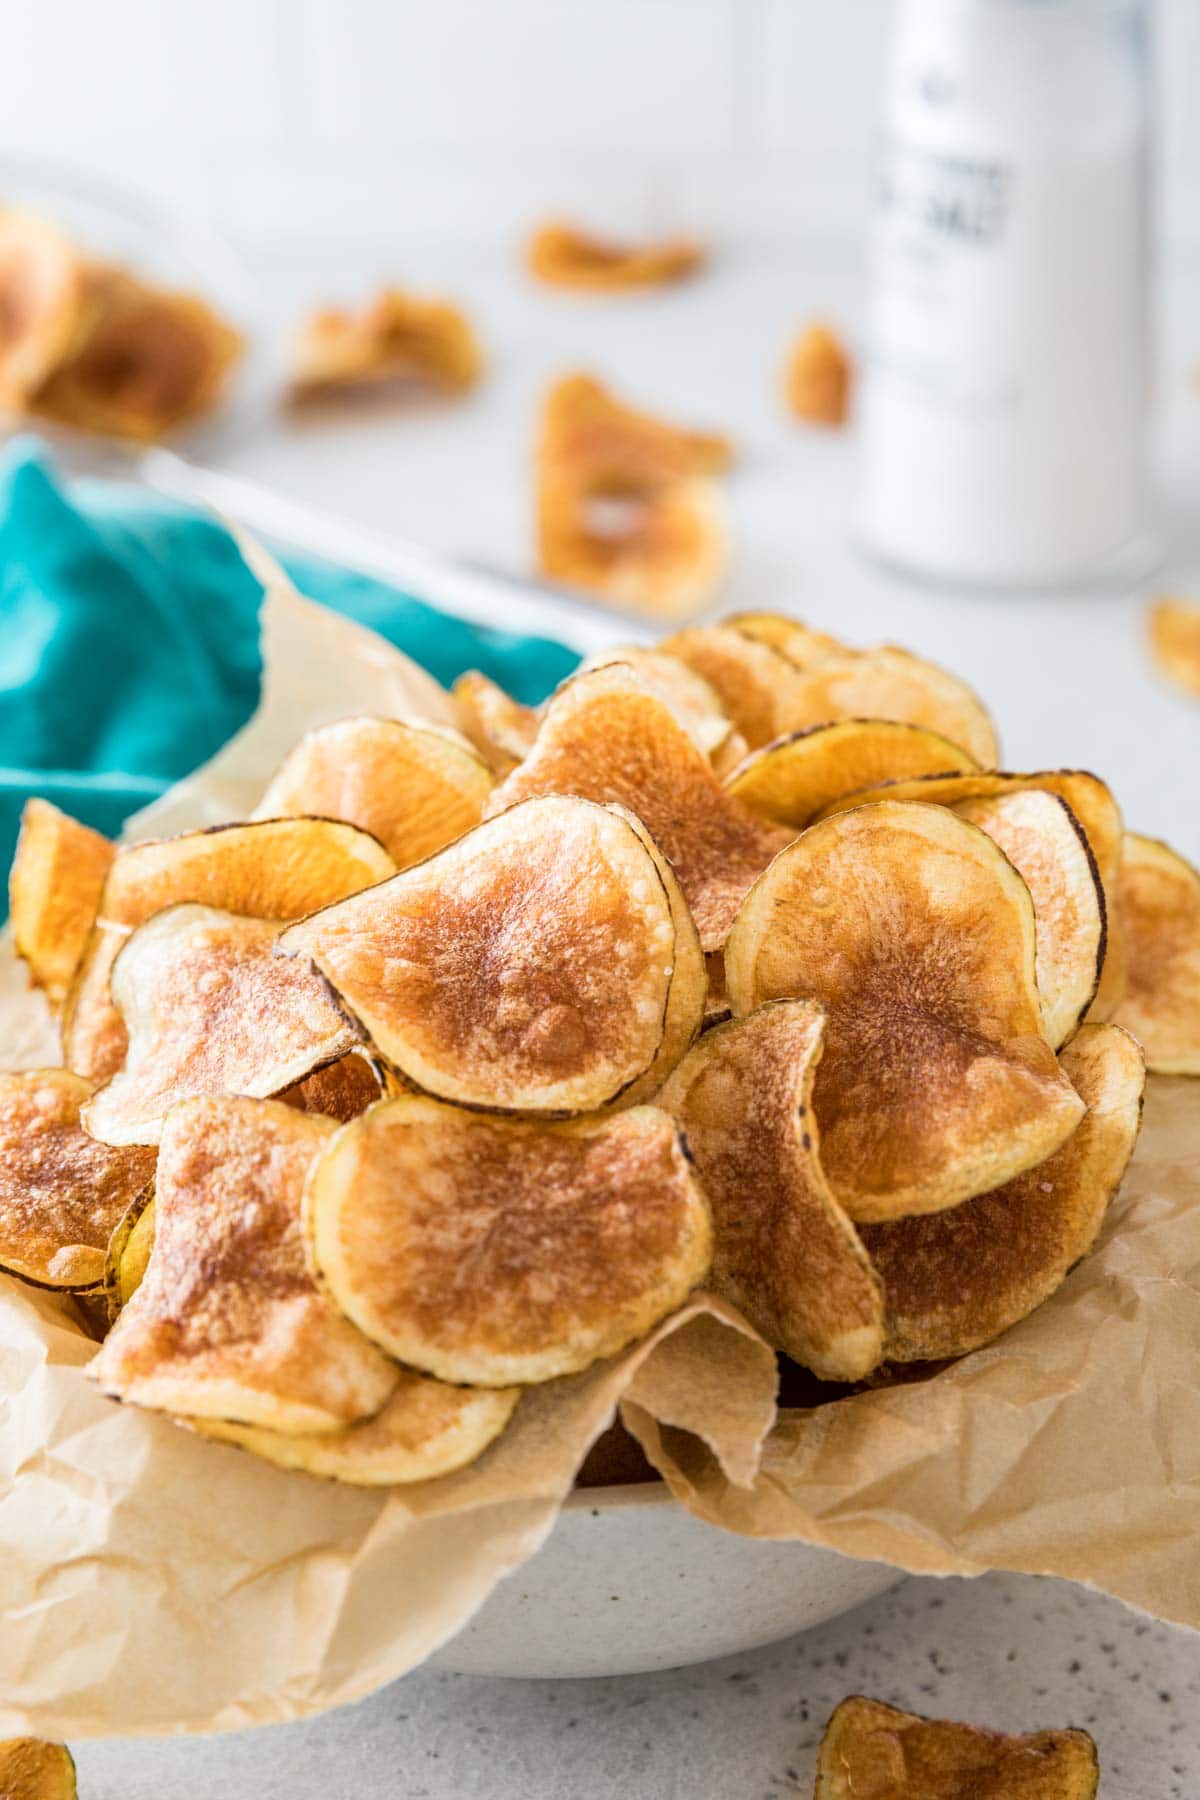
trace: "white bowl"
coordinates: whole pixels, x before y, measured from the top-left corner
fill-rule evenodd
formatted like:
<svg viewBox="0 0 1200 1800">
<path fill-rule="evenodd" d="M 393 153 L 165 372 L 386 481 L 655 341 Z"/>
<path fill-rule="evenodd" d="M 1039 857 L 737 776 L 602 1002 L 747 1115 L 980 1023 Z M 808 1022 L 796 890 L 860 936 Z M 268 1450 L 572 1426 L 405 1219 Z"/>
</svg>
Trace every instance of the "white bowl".
<svg viewBox="0 0 1200 1800">
<path fill-rule="evenodd" d="M 575 1490 L 540 1553 L 500 1584 L 479 1612 L 432 1661 L 451 1671 L 492 1676 L 549 1677 L 621 1675 L 686 1665 L 766 1645 L 829 1620 L 886 1591 L 904 1577 L 891 1565 L 858 1561 L 807 1544 L 740 1537 L 698 1520 L 675 1503 L 662 1483 Z"/>
</svg>

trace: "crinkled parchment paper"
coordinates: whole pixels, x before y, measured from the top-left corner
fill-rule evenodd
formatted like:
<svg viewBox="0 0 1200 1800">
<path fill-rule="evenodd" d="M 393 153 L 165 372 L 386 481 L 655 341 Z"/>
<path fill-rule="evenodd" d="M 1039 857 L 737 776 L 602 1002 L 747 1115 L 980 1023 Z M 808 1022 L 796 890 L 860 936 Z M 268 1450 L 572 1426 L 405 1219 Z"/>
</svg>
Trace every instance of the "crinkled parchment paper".
<svg viewBox="0 0 1200 1800">
<path fill-rule="evenodd" d="M 862 1393 L 812 1411 L 774 1413 L 774 1358 L 730 1308 L 701 1296 L 624 1357 L 526 1393 L 506 1434 L 468 1471 L 381 1495 L 279 1470 L 95 1393 L 80 1371 L 92 1350 L 71 1302 L 0 1277 L 0 1728 L 55 1736 L 216 1729 L 291 1719 L 361 1696 L 430 1655 L 546 1537 L 583 1455 L 619 1406 L 684 1506 L 746 1535 L 800 1539 L 927 1573 L 1033 1570 L 1088 1582 L 1156 1615 L 1200 1626 L 1200 1083 L 1152 1083 L 1141 1143 L 1099 1248 L 1044 1307 L 992 1346 L 917 1382 Z M 267 670 L 260 714 L 216 759 L 133 822 L 135 836 L 213 822 L 248 812 L 286 747 L 311 725 L 355 712 L 429 714 L 438 696 L 399 654 L 364 630 L 303 601 L 270 576 L 263 620 Z M 56 1060 L 56 1032 L 5 945 L 0 948 L 0 1067 Z"/>
</svg>

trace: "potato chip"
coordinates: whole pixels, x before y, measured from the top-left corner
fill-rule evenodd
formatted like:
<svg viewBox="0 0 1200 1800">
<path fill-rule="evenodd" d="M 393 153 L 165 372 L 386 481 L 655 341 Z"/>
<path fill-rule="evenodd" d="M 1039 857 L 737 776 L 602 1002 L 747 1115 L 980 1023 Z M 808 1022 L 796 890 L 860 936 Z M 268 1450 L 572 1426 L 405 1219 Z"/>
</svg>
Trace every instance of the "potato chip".
<svg viewBox="0 0 1200 1800">
<path fill-rule="evenodd" d="M 398 1385 L 398 1370 L 320 1293 L 308 1269 L 300 1223 L 301 1196 L 307 1171 L 338 1130 L 332 1121 L 306 1116 L 280 1104 L 235 1097 L 201 1097 L 178 1104 L 164 1124 L 157 1168 L 153 1250 L 145 1273 L 88 1370 L 103 1392 L 138 1405 L 191 1417 L 226 1419 L 282 1432 L 334 1432 L 379 1413 Z"/>
<path fill-rule="evenodd" d="M 412 1095 L 380 1104 L 340 1132 L 309 1176 L 304 1221 L 315 1268 L 346 1316 L 398 1360 L 446 1381 L 495 1386 L 540 1382 L 579 1370 L 635 1341 L 678 1306 L 707 1272 L 712 1240 L 708 1210 L 672 1119 L 653 1107 L 637 1107 L 610 1119 L 555 1124 L 495 1118 Z"/>
<path fill-rule="evenodd" d="M 466 392 L 477 384 L 483 372 L 485 356 L 466 313 L 447 301 L 416 296 L 396 287 L 384 287 L 375 298 L 360 309 L 325 308 L 315 313 L 301 331 L 293 352 L 290 396 L 297 401 L 386 388 L 411 389 L 433 388 L 452 394 Z"/>
<path fill-rule="evenodd" d="M 79 327 L 86 303 L 87 285 L 83 261 L 65 234 L 46 220 L 8 208 L 0 210 L 0 406 L 21 410 L 69 350 Z"/>
<path fill-rule="evenodd" d="M 1027 1736 L 1009 1736 L 967 1724 L 927 1719 L 861 1696 L 851 1696 L 836 1708 L 826 1727 L 819 1754 L 815 1800 L 1019 1800 L 1095 1800 L 1099 1782 L 1099 1764 L 1094 1743 L 1086 1733 L 1075 1729 L 1043 1731 Z"/>
<path fill-rule="evenodd" d="M 9 878 L 10 909 L 15 951 L 28 964 L 33 984 L 44 989 L 52 1008 L 62 1005 L 97 913 L 104 881 L 116 850 L 109 840 L 41 798 L 31 798 L 24 807 L 19 838 Z"/>
<path fill-rule="evenodd" d="M 381 1070 L 363 1050 L 358 1049 L 315 1071 L 298 1083 L 282 1091 L 275 1097 L 303 1111 L 324 1115 L 345 1123 L 358 1115 L 382 1096 L 386 1085 Z"/>
<path fill-rule="evenodd" d="M 116 1149 L 95 1141 L 81 1125 L 81 1111 L 93 1092 L 91 1083 L 61 1068 L 0 1074 L 0 1270 L 42 1287 L 82 1290 L 98 1287 L 104 1280 L 106 1251 L 110 1235 L 132 1200 L 150 1182 L 154 1168 L 154 1153 L 140 1149 Z"/>
<path fill-rule="evenodd" d="M 823 1045 L 824 1014 L 814 1001 L 779 1001 L 706 1033 L 670 1078 L 657 1102 L 677 1119 L 713 1215 L 713 1262 L 709 1285 L 730 1300 L 771 1345 L 830 1381 L 857 1382 L 877 1366 L 883 1355 L 884 1291 L 855 1229 L 832 1194 L 821 1167 L 811 1092 Z"/>
<path fill-rule="evenodd" d="M 1200 873 L 1164 843 L 1127 833 L 1118 888 L 1118 910 L 1123 925 L 1128 957 L 1128 990 L 1113 1017 L 1142 1043 L 1149 1069 L 1157 1074 L 1200 1075 Z"/>
<path fill-rule="evenodd" d="M 0 1794 L 7 1800 L 76 1800 L 77 1792 L 75 1765 L 67 1746 L 34 1738 L 0 1739 Z"/>
<path fill-rule="evenodd" d="M 958 815 L 983 829 L 1000 847 L 1026 883 L 1033 900 L 1037 933 L 1036 970 L 1045 1036 L 1058 1049 L 1078 1026 L 1095 996 L 1105 956 L 1107 929 L 1103 887 L 1087 838 L 1064 799 L 1049 791 L 1033 789 L 961 801 L 954 809 Z"/>
<path fill-rule="evenodd" d="M 211 410 L 221 397 L 244 345 L 240 334 L 197 295 L 170 292 L 145 284 L 121 269 L 91 267 L 85 319 L 66 356 L 54 366 L 28 402 L 33 413 L 76 427 L 142 442 L 155 441 L 178 426 Z"/>
<path fill-rule="evenodd" d="M 730 623 L 685 628 L 661 641 L 659 652 L 676 658 L 711 687 L 726 715 L 731 719 L 752 751 L 787 733 L 797 723 L 795 713 L 802 693 L 800 671 L 779 647 Z"/>
<path fill-rule="evenodd" d="M 677 659 L 640 646 L 624 645 L 593 653 L 580 664 L 576 675 L 611 666 L 625 667 L 664 702 L 718 772 L 733 766 L 745 755 L 745 744 L 724 712 L 712 687 Z"/>
<path fill-rule="evenodd" d="M 853 375 L 853 365 L 849 354 L 839 337 L 828 325 L 818 322 L 810 325 L 797 336 L 789 351 L 784 380 L 786 402 L 793 415 L 809 424 L 834 428 L 842 426 L 847 420 Z"/>
<path fill-rule="evenodd" d="M 443 1098 L 504 1111 L 576 1113 L 633 1101 L 656 1088 L 681 1058 L 700 1025 L 705 987 L 701 950 L 670 868 L 646 840 L 637 821 L 610 808 L 560 796 L 533 800 L 479 827 L 423 864 L 289 928 L 279 942 L 285 955 L 311 958 L 390 1067 L 419 1087 Z"/>
<path fill-rule="evenodd" d="M 113 965 L 110 991 L 128 1032 L 129 1046 L 124 1066 L 84 1107 L 85 1128 L 105 1144 L 157 1144 L 167 1111 L 180 1100 L 197 1095 L 244 1094 L 264 1098 L 277 1094 L 354 1049 L 358 1038 L 312 970 L 273 954 L 280 925 L 186 904 L 165 909 L 131 934 Z"/>
<path fill-rule="evenodd" d="M 810 997 L 828 1011 L 826 1046 L 813 1089 L 823 1165 L 835 1195 L 853 1219 L 872 1221 L 941 1210 L 998 1186 L 1049 1156 L 1067 1137 L 1084 1110 L 1043 1036 L 1035 970 L 1035 920 L 1029 890 L 988 835 L 941 807 L 879 801 L 813 825 L 774 861 L 747 896 L 725 948 L 726 979 L 735 1015 L 745 1015 L 772 998 Z"/>
<path fill-rule="evenodd" d="M 256 819 L 313 815 L 350 822 L 379 840 L 399 870 L 425 858 L 479 822 L 485 800 L 494 783 L 490 770 L 472 745 L 441 728 L 391 719 L 350 718 L 309 732 L 295 745 L 271 781 L 252 817 Z"/>
<path fill-rule="evenodd" d="M 398 1383 L 391 1397 L 376 1417 L 340 1431 L 301 1435 L 212 1420 L 195 1420 L 195 1428 L 204 1435 L 236 1445 L 282 1467 L 350 1484 L 365 1486 L 397 1485 L 432 1479 L 471 1463 L 504 1430 L 520 1398 L 520 1388 L 481 1389 L 455 1386 L 404 1370 L 398 1372 Z"/>
<path fill-rule="evenodd" d="M 1170 682 L 1189 695 L 1200 696 L 1200 604 L 1179 599 L 1165 598 L 1153 603 L 1148 612 L 1147 621 L 1150 644 L 1157 667 Z"/>
<path fill-rule="evenodd" d="M 538 731 L 538 716 L 535 710 L 517 701 L 496 683 L 478 671 L 468 671 L 455 681 L 452 692 L 462 732 L 483 756 L 498 779 L 502 779 L 528 754 Z"/>
<path fill-rule="evenodd" d="M 771 611 L 743 611 L 727 615 L 721 623 L 781 651 L 790 661 L 803 668 L 824 657 L 841 653 L 846 647 L 840 640 L 830 634 L 809 626 L 789 615 Z"/>
<path fill-rule="evenodd" d="M 1125 978 L 1123 937 L 1117 904 L 1117 886 L 1122 856 L 1123 824 L 1121 812 L 1107 784 L 1089 771 L 1058 770 L 1023 773 L 983 770 L 973 773 L 918 776 L 910 779 L 886 781 L 833 801 L 818 816 L 826 816 L 877 800 L 918 801 L 954 806 L 969 800 L 991 798 L 1008 793 L 1040 789 L 1059 795 L 1083 830 L 1095 861 L 1104 893 L 1106 924 L 1106 947 L 1098 991 L 1088 1014 L 1093 1021 L 1110 1017 L 1124 990 Z"/>
<path fill-rule="evenodd" d="M 789 721 L 789 728 L 844 718 L 882 718 L 915 725 L 937 732 L 965 750 L 979 766 L 992 767 L 998 760 L 998 742 L 993 724 L 977 695 L 955 675 L 907 651 L 890 645 L 867 650 L 849 651 L 822 659 L 802 672 L 800 690 L 790 698 L 796 714 Z"/>
<path fill-rule="evenodd" d="M 664 286 L 694 274 L 706 259 L 703 247 L 693 239 L 683 237 L 663 239 L 642 244 L 623 244 L 605 241 L 565 221 L 554 220 L 536 229 L 526 246 L 525 259 L 529 271 L 545 285 L 596 292 L 607 292 Z"/>
<path fill-rule="evenodd" d="M 1085 1025 L 1062 1052 L 1061 1067 L 1088 1109 L 1069 1139 L 1045 1161 L 998 1188 L 940 1213 L 862 1227 L 862 1238 L 885 1284 L 888 1318 L 887 1358 L 898 1363 L 956 1357 L 990 1342 L 1048 1298 L 1093 1245 L 1132 1154 L 1139 1127 L 1146 1067 L 1135 1040 L 1115 1025 Z"/>
<path fill-rule="evenodd" d="M 68 1068 L 96 1083 L 108 1081 L 123 1065 L 128 1045 L 124 1022 L 111 997 L 110 980 L 113 963 L 128 938 L 128 927 L 97 922 L 86 940 L 84 950 L 65 997 L 60 1026 L 63 1060 Z"/>
<path fill-rule="evenodd" d="M 759 816 L 799 829 L 811 822 L 830 802 L 848 793 L 890 778 L 974 769 L 975 765 L 968 753 L 938 734 L 921 727 L 880 719 L 843 720 L 790 733 L 753 752 L 726 778 L 726 789 Z"/>
<path fill-rule="evenodd" d="M 624 607 L 674 618 L 707 605 L 725 576 L 730 556 L 721 498 L 711 473 L 727 465 L 731 453 L 725 440 L 705 434 L 686 433 L 621 405 L 593 379 L 574 375 L 554 384 L 544 403 L 537 453 L 537 526 L 539 571 L 549 580 L 572 586 Z"/>
<path fill-rule="evenodd" d="M 114 1321 L 143 1280 L 153 1246 L 155 1231 L 155 1206 L 152 1182 L 132 1202 L 113 1231 L 106 1251 L 104 1283 L 109 1321 Z"/>
<path fill-rule="evenodd" d="M 571 793 L 599 802 L 623 805 L 642 822 L 675 871 L 706 951 L 720 949 L 748 887 L 793 834 L 760 820 L 724 791 L 710 766 L 667 705 L 630 671 L 615 665 L 572 678 L 550 701 L 535 747 L 523 764 L 490 796 L 485 812 L 490 816 L 534 795 Z"/>
</svg>

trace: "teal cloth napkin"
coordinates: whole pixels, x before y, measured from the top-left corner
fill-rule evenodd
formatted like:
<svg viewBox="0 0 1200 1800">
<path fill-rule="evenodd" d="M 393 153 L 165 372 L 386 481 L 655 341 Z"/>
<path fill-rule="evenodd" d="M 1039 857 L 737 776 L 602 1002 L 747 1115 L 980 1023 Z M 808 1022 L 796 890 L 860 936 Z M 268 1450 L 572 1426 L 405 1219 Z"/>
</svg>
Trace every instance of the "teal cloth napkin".
<svg viewBox="0 0 1200 1800">
<path fill-rule="evenodd" d="M 250 716 L 257 704 L 260 674 L 257 627 L 261 590 L 226 531 L 209 518 L 125 486 L 91 481 L 65 488 L 36 440 L 14 441 L 0 463 L 0 871 L 9 867 L 24 801 L 38 793 L 111 836 L 127 817 L 205 760 Z M 577 663 L 574 652 L 548 640 L 477 628 L 368 577 L 312 560 L 284 556 L 285 565 L 301 592 L 377 631 L 447 685 L 467 668 L 480 668 L 525 702 L 540 701 Z"/>
</svg>

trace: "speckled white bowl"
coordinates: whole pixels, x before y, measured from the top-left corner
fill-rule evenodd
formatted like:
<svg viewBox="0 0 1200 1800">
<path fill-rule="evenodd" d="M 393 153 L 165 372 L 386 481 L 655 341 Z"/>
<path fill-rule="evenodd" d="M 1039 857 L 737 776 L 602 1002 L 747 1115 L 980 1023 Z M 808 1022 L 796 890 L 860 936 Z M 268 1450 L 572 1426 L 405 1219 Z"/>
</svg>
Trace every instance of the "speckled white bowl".
<svg viewBox="0 0 1200 1800">
<path fill-rule="evenodd" d="M 771 1643 L 824 1622 L 884 1592 L 904 1577 L 890 1565 L 857 1561 L 805 1544 L 743 1538 L 706 1524 L 677 1506 L 661 1483 L 577 1490 L 567 1502 L 548 1541 L 534 1558 L 501 1583 L 470 1623 L 432 1660 L 452 1671 L 493 1676 L 554 1677 L 627 1674 L 697 1663 Z"/>
</svg>

